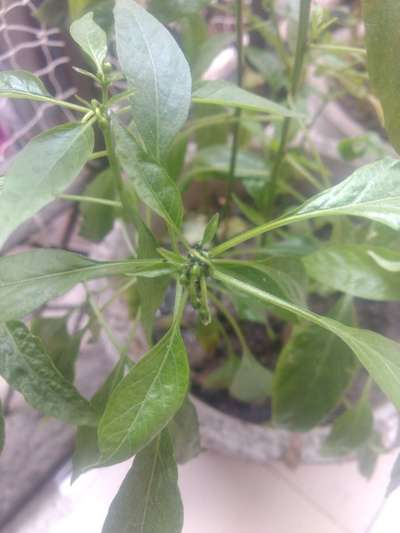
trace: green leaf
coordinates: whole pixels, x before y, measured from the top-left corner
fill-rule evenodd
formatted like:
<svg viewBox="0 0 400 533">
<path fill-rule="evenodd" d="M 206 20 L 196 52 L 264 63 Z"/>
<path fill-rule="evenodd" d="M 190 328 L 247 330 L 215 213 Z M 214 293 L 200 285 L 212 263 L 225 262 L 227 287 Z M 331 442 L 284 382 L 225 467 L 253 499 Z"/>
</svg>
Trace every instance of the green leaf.
<svg viewBox="0 0 400 533">
<path fill-rule="evenodd" d="M 111 505 L 102 533 L 114 533 L 121 532 L 138 533 L 180 533 L 183 526 L 183 510 L 178 485 L 178 475 L 172 443 L 167 431 L 162 431 L 146 448 L 139 452 L 118 493 Z"/>
<path fill-rule="evenodd" d="M 76 19 L 78 17 L 87 9 L 93 4 L 98 3 L 98 0 L 68 0 L 69 10 L 70 16 L 72 20 Z"/>
<path fill-rule="evenodd" d="M 217 233 L 219 225 L 220 220 L 220 216 L 217 212 L 210 220 L 206 226 L 204 232 L 202 240 L 202 245 L 208 244 L 213 241 Z"/>
<path fill-rule="evenodd" d="M 290 214 L 290 218 L 301 220 L 323 216 L 351 215 L 363 217 L 380 222 L 395 229 L 400 229 L 400 161 L 388 157 L 360 168 L 344 181 L 312 198 Z"/>
<path fill-rule="evenodd" d="M 400 455 L 395 462 L 394 466 L 393 466 L 391 474 L 391 479 L 388 488 L 387 487 L 386 497 L 390 496 L 389 495 L 400 487 Z"/>
<path fill-rule="evenodd" d="M 362 298 L 381 301 L 395 301 L 400 299 L 400 286 L 397 274 L 384 269 L 376 262 L 375 257 L 381 258 L 385 261 L 400 262 L 400 253 L 383 248 L 360 245 L 329 245 L 318 249 L 303 259 L 308 274 L 324 286 Z"/>
<path fill-rule="evenodd" d="M 231 44 L 235 40 L 235 35 L 229 32 L 225 32 L 221 34 L 217 34 L 207 38 L 203 44 L 200 47 L 196 54 L 194 64 L 192 64 L 192 74 L 194 80 L 200 79 L 201 77 L 210 66 L 219 53 Z"/>
<path fill-rule="evenodd" d="M 4 447 L 5 441 L 5 420 L 2 405 L 0 400 L 0 453 L 1 453 Z"/>
<path fill-rule="evenodd" d="M 323 445 L 321 452 L 324 455 L 331 455 L 338 456 L 345 455 L 356 450 L 366 442 L 371 435 L 373 428 L 373 416 L 370 405 L 367 399 L 362 399 L 358 404 L 341 415 L 335 420 L 330 433 Z"/>
<path fill-rule="evenodd" d="M 103 64 L 107 55 L 107 36 L 104 30 L 94 22 L 92 11 L 72 23 L 70 30 L 71 35 L 74 40 L 93 62 L 99 74 L 103 71 Z"/>
<path fill-rule="evenodd" d="M 265 303 L 280 307 L 333 333 L 343 340 L 352 350 L 379 386 L 399 409 L 400 407 L 400 344 L 371 331 L 358 329 L 346 326 L 332 319 L 320 316 L 306 309 L 297 306 L 273 295 L 245 280 L 232 275 L 227 275 L 218 268 L 214 268 L 213 276 L 231 290 L 234 289 Z"/>
<path fill-rule="evenodd" d="M 121 164 L 123 168 L 131 179 L 137 194 L 143 202 L 163 218 L 171 227 L 178 228 L 181 226 L 183 217 L 183 208 L 181 195 L 176 184 L 169 176 L 166 170 L 157 164 L 147 161 L 143 153 L 139 148 L 132 134 L 116 120 L 113 120 L 113 131 L 116 142 L 116 151 Z"/>
<path fill-rule="evenodd" d="M 210 104 L 227 107 L 239 108 L 248 111 L 271 114 L 285 117 L 302 118 L 298 113 L 272 101 L 241 88 L 229 82 L 222 80 L 216 81 L 202 81 L 197 83 L 194 88 L 192 99 L 194 103 L 201 104 Z"/>
<path fill-rule="evenodd" d="M 273 392 L 273 418 L 278 424 L 286 427 L 293 431 L 307 431 L 319 424 L 337 405 L 346 389 L 350 384 L 356 367 L 353 354 L 349 347 L 333 333 L 328 333 L 317 325 L 308 325 L 296 329 L 280 355 L 274 375 Z M 332 313 L 339 320 L 352 324 L 353 319 L 352 306 L 350 302 L 344 299 Z"/>
<path fill-rule="evenodd" d="M 0 258 L 0 322 L 4 322 L 14 319 L 24 317 L 48 301 L 65 293 L 78 283 L 106 276 L 128 274 L 134 276 L 155 276 L 165 274 L 171 271 L 170 267 L 161 261 L 153 260 L 134 260 L 115 262 L 97 262 L 70 252 L 59 250 L 46 250 L 42 249 L 25 252 L 12 256 Z"/>
<path fill-rule="evenodd" d="M 186 396 L 189 378 L 189 369 L 185 347 L 178 327 L 175 323 L 167 334 L 138 362 L 112 393 L 104 414 L 100 421 L 98 433 L 99 437 L 99 444 L 103 457 L 107 462 L 111 461 L 118 462 L 126 459 L 138 452 L 150 442 L 168 423 L 180 408 Z"/>
<path fill-rule="evenodd" d="M 47 352 L 50 356 L 55 366 L 68 381 L 74 382 L 74 369 L 76 360 L 78 356 L 82 337 L 80 333 L 74 335 L 70 335 L 67 329 L 67 317 L 56 318 L 40 317 L 32 321 L 31 326 L 31 331 L 33 335 L 39 337 Z"/>
<path fill-rule="evenodd" d="M 224 390 L 229 389 L 240 364 L 240 360 L 235 354 L 231 353 L 228 356 L 221 365 L 207 375 L 202 384 L 203 388 L 207 390 Z"/>
<path fill-rule="evenodd" d="M 182 17 L 192 15 L 198 13 L 203 8 L 211 2 L 211 0 L 150 0 L 149 7 L 149 11 L 161 20 L 167 23 L 178 19 Z"/>
<path fill-rule="evenodd" d="M 86 124 L 66 124 L 47 131 L 31 140 L 17 155 L 12 162 L 4 178 L 4 185 L 0 198 L 0 248 L 12 231 L 49 203 L 69 185 L 80 172 L 92 153 L 94 140 L 93 129 Z"/>
<path fill-rule="evenodd" d="M 250 403 L 255 403 L 262 402 L 271 395 L 272 389 L 272 372 L 260 364 L 253 355 L 249 351 L 245 351 L 242 356 L 239 366 L 235 374 L 229 390 L 232 397 L 243 402 Z"/>
<path fill-rule="evenodd" d="M 176 460 L 178 464 L 184 464 L 188 462 L 199 455 L 201 451 L 201 445 L 199 429 L 199 422 L 196 409 L 188 396 L 182 406 L 168 425 L 168 428 L 173 444 Z"/>
<path fill-rule="evenodd" d="M 19 391 L 30 405 L 48 416 L 52 416 L 71 424 L 96 425 L 96 415 L 88 401 L 84 399 L 74 387 L 59 371 L 37 337 L 31 334 L 27 327 L 21 322 L 11 321 L 5 324 L 0 324 L 0 373 L 11 387 Z"/>
<path fill-rule="evenodd" d="M 191 77 L 189 65 L 175 40 L 165 27 L 137 3 L 132 0 L 117 0 L 114 12 L 115 16 L 117 51 L 121 68 L 128 82 L 136 90 L 131 104 L 133 117 L 137 130 L 147 151 L 156 162 L 165 161 L 170 145 L 187 118 L 191 101 Z"/>
<path fill-rule="evenodd" d="M 74 481 L 82 474 L 93 468 L 101 466 L 106 466 L 101 463 L 101 454 L 98 446 L 97 427 L 81 426 L 77 430 L 74 453 L 72 459 L 72 481 Z M 91 401 L 93 408 L 99 416 L 103 415 L 106 405 L 111 394 L 114 389 L 123 378 L 125 367 L 125 362 L 122 358 L 117 364 L 112 372 L 94 396 Z"/>
<path fill-rule="evenodd" d="M 363 0 L 363 12 L 366 30 L 366 44 L 368 55 L 368 72 L 373 87 L 382 104 L 385 118 L 385 123 L 390 139 L 396 150 L 400 152 L 400 103 L 398 97 L 398 88 L 400 84 L 400 64 L 399 57 L 397 52 L 400 46 L 400 35 L 398 30 L 400 23 L 400 6 L 397 0 Z"/>
<path fill-rule="evenodd" d="M 81 224 L 80 235 L 89 240 L 96 242 L 100 242 L 111 230 L 113 226 L 115 215 L 115 208 L 110 206 L 95 204 L 87 202 L 81 202 L 80 209 L 83 219 Z M 113 176 L 109 168 L 100 173 L 92 182 L 88 184 L 82 194 L 84 196 L 109 200 L 115 200 L 115 185 L 113 181 Z"/>
<path fill-rule="evenodd" d="M 19 99 L 27 99 L 35 101 L 47 101 L 51 96 L 40 79 L 34 75 L 27 71 L 19 70 L 14 70 L 12 71 L 4 71 L 0 72 L 0 97 Z"/>
</svg>

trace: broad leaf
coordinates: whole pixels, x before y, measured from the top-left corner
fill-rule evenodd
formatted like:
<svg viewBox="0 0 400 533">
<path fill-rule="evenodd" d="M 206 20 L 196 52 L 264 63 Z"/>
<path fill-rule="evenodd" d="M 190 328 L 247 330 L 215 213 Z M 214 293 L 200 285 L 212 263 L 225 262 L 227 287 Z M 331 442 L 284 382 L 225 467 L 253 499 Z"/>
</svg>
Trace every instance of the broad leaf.
<svg viewBox="0 0 400 533">
<path fill-rule="evenodd" d="M 5 422 L 3 410 L 2 405 L 0 400 L 0 453 L 1 453 L 4 447 L 5 439 Z"/>
<path fill-rule="evenodd" d="M 333 333 L 328 333 L 320 327 L 315 325 L 309 325 L 296 329 L 280 355 L 274 375 L 273 392 L 273 418 L 277 423 L 294 431 L 307 431 L 321 422 L 335 407 L 351 382 L 356 367 L 354 357 L 350 348 Z M 352 305 L 344 299 L 333 312 L 334 317 L 351 325 L 353 319 Z"/>
<path fill-rule="evenodd" d="M 212 1 L 210 0 L 150 0 L 149 9 L 156 17 L 165 22 L 171 22 L 184 16 L 192 15 L 197 13 L 208 4 Z"/>
<path fill-rule="evenodd" d="M 82 337 L 81 334 L 70 335 L 67 329 L 67 317 L 56 318 L 40 317 L 32 321 L 31 328 L 32 334 L 39 337 L 46 351 L 50 356 L 55 366 L 64 377 L 70 382 L 74 382 L 75 364 L 78 355 Z"/>
<path fill-rule="evenodd" d="M 19 391 L 30 405 L 48 416 L 52 416 L 68 423 L 75 424 L 96 425 L 96 415 L 89 402 L 82 397 L 74 387 L 59 371 L 37 337 L 31 334 L 27 327 L 21 322 L 11 321 L 5 324 L 0 324 L 0 373 L 11 387 Z"/>
<path fill-rule="evenodd" d="M 385 118 L 385 124 L 391 141 L 398 152 L 400 151 L 400 104 L 398 96 L 398 88 L 400 84 L 400 64 L 398 52 L 400 45 L 400 35 L 399 31 L 400 21 L 400 3 L 396 0 L 363 0 L 363 11 L 366 29 L 366 44 L 368 55 L 368 72 L 373 87 L 382 104 Z"/>
<path fill-rule="evenodd" d="M 66 124 L 47 131 L 31 140 L 25 148 L 19 152 L 12 162 L 4 178 L 4 185 L 0 198 L 0 247 L 15 229 L 49 203 L 69 185 L 80 172 L 92 153 L 94 140 L 92 127 L 85 124 Z"/>
<path fill-rule="evenodd" d="M 389 496 L 393 491 L 397 490 L 400 486 L 400 455 L 395 462 L 395 463 L 392 469 L 391 475 L 391 479 L 389 485 L 387 489 L 386 496 Z"/>
<path fill-rule="evenodd" d="M 292 304 L 267 292 L 250 281 L 243 280 L 235 276 L 226 274 L 216 267 L 214 271 L 214 277 L 225 285 L 230 290 L 235 289 L 247 295 L 257 299 L 267 304 L 272 304 L 294 313 L 300 317 L 313 323 L 335 334 L 347 344 L 366 368 L 371 376 L 396 406 L 400 409 L 400 344 L 371 331 L 349 327 L 329 318 L 320 316 L 310 311 Z"/>
<path fill-rule="evenodd" d="M 114 207 L 106 205 L 102 205 L 85 202 L 81 202 L 80 209 L 83 219 L 81 224 L 80 235 L 87 239 L 96 242 L 100 242 L 111 230 L 113 226 L 116 211 Z M 82 193 L 83 196 L 98 198 L 109 200 L 115 200 L 115 186 L 112 174 L 110 170 L 106 169 L 99 174 L 85 189 Z"/>
<path fill-rule="evenodd" d="M 172 443 L 166 430 L 160 434 L 144 449 L 136 456 L 135 460 L 110 508 L 102 533 L 168 533 L 180 533 L 183 525 L 183 510 L 178 485 L 178 475 Z"/>
<path fill-rule="evenodd" d="M 101 462 L 101 455 L 98 445 L 97 428 L 88 426 L 80 426 L 77 431 L 75 443 L 75 448 L 72 460 L 72 465 L 73 469 L 72 476 L 72 481 L 74 481 L 82 474 L 93 468 L 104 466 Z M 117 364 L 112 372 L 97 392 L 92 398 L 91 403 L 93 408 L 99 416 L 103 415 L 106 405 L 111 394 L 114 389 L 123 378 L 124 375 L 125 363 L 122 358 Z"/>
<path fill-rule="evenodd" d="M 106 58 L 107 52 L 107 36 L 104 30 L 97 25 L 93 19 L 93 14 L 91 11 L 73 23 L 70 28 L 71 36 L 80 47 L 94 63 L 98 73 L 102 72 L 103 68 L 103 64 Z"/>
<path fill-rule="evenodd" d="M 202 383 L 203 388 L 207 390 L 221 390 L 229 389 L 240 364 L 240 360 L 234 353 L 230 353 L 221 365 L 214 370 L 208 374 Z"/>
<path fill-rule="evenodd" d="M 231 395 L 236 399 L 248 403 L 255 403 L 262 402 L 271 395 L 272 389 L 272 372 L 260 364 L 250 352 L 246 351 L 242 355 L 240 364 L 235 374 L 229 390 Z"/>
<path fill-rule="evenodd" d="M 176 460 L 178 464 L 184 464 L 199 455 L 201 451 L 201 446 L 199 428 L 199 422 L 196 409 L 188 396 L 182 406 L 168 425 L 168 430 L 172 440 Z"/>
<path fill-rule="evenodd" d="M 287 117 L 293 117 L 297 118 L 301 117 L 298 113 L 263 97 L 257 95 L 226 81 L 220 80 L 216 81 L 202 81 L 197 83 L 194 90 L 192 99 L 194 103 L 201 104 L 210 104 L 227 107 L 239 108 L 248 111 L 263 113 Z"/>
<path fill-rule="evenodd" d="M 51 96 L 40 79 L 28 71 L 18 70 L 13 71 L 4 71 L 0 72 L 0 97 L 19 99 L 27 99 L 35 101 L 47 101 Z"/>
<path fill-rule="evenodd" d="M 136 260 L 104 263 L 106 262 L 97 262 L 70 252 L 59 250 L 34 250 L 15 255 L 0 258 L 0 322 L 4 322 L 14 319 L 24 317 L 48 301 L 63 294 L 78 283 L 106 276 L 128 274 L 134 276 L 154 276 L 170 273 L 170 269 L 163 261 L 151 260 Z"/>
<path fill-rule="evenodd" d="M 178 229 L 181 225 L 183 217 L 183 208 L 181 196 L 176 184 L 169 176 L 166 170 L 157 164 L 147 161 L 144 154 L 140 149 L 131 133 L 116 120 L 113 120 L 113 130 L 116 142 L 116 149 L 118 157 L 123 168 L 132 182 L 136 192 L 142 201 L 163 218 L 171 226 Z"/>
<path fill-rule="evenodd" d="M 187 119 L 191 100 L 191 79 L 190 68 L 177 43 L 165 27 L 135 1 L 131 0 L 117 0 L 114 13 L 118 56 L 122 70 L 128 82 L 135 91 L 131 104 L 133 117 L 137 130 L 146 149 L 155 161 L 164 162 L 169 148 L 175 136 Z"/>
<path fill-rule="evenodd" d="M 385 224 L 395 229 L 400 229 L 400 161 L 388 157 L 358 169 L 346 180 L 312 198 L 290 214 L 290 218 L 305 219 L 323 216 L 352 215 L 363 217 Z"/>
<path fill-rule="evenodd" d="M 99 444 L 103 457 L 107 462 L 111 461 L 116 462 L 124 460 L 135 454 L 148 444 L 168 423 L 180 408 L 186 396 L 189 377 L 189 369 L 185 347 L 178 327 L 175 323 L 169 331 L 133 368 L 113 392 L 111 396 L 99 425 Z"/>
<path fill-rule="evenodd" d="M 370 405 L 367 399 L 362 399 L 358 404 L 341 415 L 335 421 L 329 435 L 324 443 L 321 451 L 325 455 L 333 455 L 338 456 L 345 455 L 356 450 L 364 444 L 370 438 L 373 428 L 373 416 Z"/>
<path fill-rule="evenodd" d="M 378 257 L 385 261 L 400 262 L 400 253 L 383 248 L 375 247 L 370 247 L 366 245 L 331 245 L 322 247 L 303 259 L 308 274 L 323 285 L 333 289 L 347 293 L 360 298 L 364 298 L 372 300 L 395 301 L 400 299 L 400 287 L 398 274 L 383 269 L 374 258 Z"/>
</svg>

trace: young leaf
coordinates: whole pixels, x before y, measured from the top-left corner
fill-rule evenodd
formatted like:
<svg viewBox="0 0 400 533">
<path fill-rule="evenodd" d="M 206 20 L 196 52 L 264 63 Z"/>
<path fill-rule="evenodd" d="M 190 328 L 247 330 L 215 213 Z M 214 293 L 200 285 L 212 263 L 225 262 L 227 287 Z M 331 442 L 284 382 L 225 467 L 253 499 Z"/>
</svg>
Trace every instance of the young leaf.
<svg viewBox="0 0 400 533">
<path fill-rule="evenodd" d="M 79 19 L 72 23 L 70 30 L 71 35 L 74 40 L 93 62 L 95 65 L 98 73 L 103 72 L 103 64 L 106 58 L 107 52 L 107 36 L 104 30 L 96 24 L 93 18 L 93 13 L 89 12 Z"/>
<path fill-rule="evenodd" d="M 183 510 L 178 485 L 178 475 L 172 443 L 167 430 L 161 433 L 136 456 L 135 460 L 110 508 L 102 533 L 115 533 L 119 532 L 140 533 L 180 533 L 183 525 Z"/>
<path fill-rule="evenodd" d="M 363 0 L 363 12 L 366 30 L 366 44 L 368 55 L 368 72 L 373 87 L 382 104 L 385 118 L 385 123 L 390 139 L 396 150 L 400 152 L 400 103 L 398 97 L 398 88 L 400 84 L 400 63 L 397 51 L 400 45 L 400 35 L 398 30 L 400 23 L 400 6 L 397 0 Z"/>
<path fill-rule="evenodd" d="M 46 415 L 55 417 L 65 422 L 73 424 L 96 425 L 96 415 L 88 401 L 84 399 L 69 381 L 58 371 L 50 357 L 44 349 L 38 338 L 33 335 L 23 323 L 12 321 L 5 324 L 0 324 L 0 373 L 11 386 L 22 394 L 30 405 Z"/>
<path fill-rule="evenodd" d="M 5 439 L 5 422 L 3 410 L 2 405 L 0 400 L 0 453 L 1 453 L 4 447 Z"/>
<path fill-rule="evenodd" d="M 166 170 L 157 164 L 145 160 L 145 156 L 138 146 L 132 134 L 116 120 L 113 120 L 112 128 L 116 142 L 116 151 L 122 167 L 132 181 L 136 192 L 142 201 L 152 209 L 165 220 L 171 226 L 178 229 L 181 225 L 183 217 L 183 208 L 181 195 L 175 182 L 171 179 Z"/>
<path fill-rule="evenodd" d="M 388 261 L 400 261 L 400 253 L 388 249 L 363 245 L 329 245 L 316 250 L 310 255 L 306 256 L 303 260 L 309 275 L 323 285 L 358 297 L 372 300 L 395 301 L 400 299 L 400 288 L 398 274 L 386 271 L 372 258 L 376 256 Z"/>
<path fill-rule="evenodd" d="M 137 130 L 147 151 L 156 162 L 164 162 L 171 143 L 187 118 L 191 101 L 191 79 L 190 68 L 177 43 L 165 27 L 135 1 L 131 0 L 117 0 L 114 12 L 116 33 L 117 51 L 121 68 L 128 82 L 136 90 L 131 104 L 133 117 Z"/>
<path fill-rule="evenodd" d="M 0 248 L 10 235 L 12 231 L 49 203 L 68 186 L 79 173 L 87 161 L 93 150 L 94 137 L 92 127 L 85 124 L 66 124 L 47 131 L 31 140 L 25 148 L 21 150 L 14 159 L 4 178 L 4 187 L 0 196 Z"/>
<path fill-rule="evenodd" d="M 168 429 L 173 445 L 176 460 L 178 464 L 184 464 L 199 455 L 201 451 L 201 445 L 199 429 L 199 422 L 196 409 L 188 396 L 182 406 L 168 425 Z"/>
<path fill-rule="evenodd" d="M 32 321 L 31 326 L 31 331 L 33 335 L 39 337 L 47 352 L 50 356 L 55 366 L 64 377 L 70 382 L 74 382 L 74 370 L 75 364 L 79 351 L 82 335 L 78 334 L 71 336 L 68 331 L 65 317 L 57 318 L 40 317 Z"/>
<path fill-rule="evenodd" d="M 216 81 L 202 81 L 197 83 L 194 88 L 192 99 L 194 103 L 201 104 L 210 104 L 227 107 L 239 108 L 248 111 L 271 114 L 286 117 L 302 118 L 298 113 L 272 101 L 258 95 L 250 92 L 224 80 Z"/>
<path fill-rule="evenodd" d="M 400 487 L 400 455 L 395 462 L 395 463 L 392 469 L 390 482 L 386 492 L 386 497 L 390 496 L 389 495 Z"/>
<path fill-rule="evenodd" d="M 83 218 L 80 230 L 80 235 L 89 240 L 96 242 L 100 242 L 111 230 L 113 226 L 115 215 L 115 208 L 107 205 L 102 205 L 85 202 L 81 202 L 80 207 L 80 211 Z M 85 189 L 81 195 L 85 196 L 110 200 L 115 200 L 115 185 L 113 181 L 113 177 L 110 169 L 106 169 L 99 174 Z"/>
<path fill-rule="evenodd" d="M 169 331 L 132 369 L 112 393 L 103 416 L 100 421 L 98 432 L 99 438 L 99 444 L 103 458 L 107 461 L 119 462 L 128 458 L 142 449 L 164 428 L 180 408 L 185 398 L 188 386 L 189 372 L 187 357 L 185 347 L 178 327 L 175 323 Z"/>
<path fill-rule="evenodd" d="M 89 280 L 107 276 L 127 274 L 134 276 L 161 275 L 171 272 L 171 268 L 163 261 L 151 260 L 134 260 L 115 262 L 97 262 L 70 252 L 59 250 L 47 250 L 43 249 L 25 252 L 12 256 L 0 258 L 0 322 L 24 317 L 48 301 L 65 293 L 78 283 Z"/>
<path fill-rule="evenodd" d="M 47 101 L 51 96 L 40 79 L 34 75 L 27 71 L 19 70 L 15 70 L 11 71 L 4 71 L 0 72 L 0 97 L 3 97 L 17 99 L 27 99 L 35 101 Z"/>
<path fill-rule="evenodd" d="M 104 466 L 101 462 L 101 454 L 98 446 L 97 427 L 81 426 L 77 430 L 74 453 L 72 459 L 72 481 L 74 481 L 82 474 L 93 468 Z M 117 364 L 112 372 L 98 391 L 92 398 L 91 403 L 98 416 L 102 416 L 108 400 L 113 390 L 124 377 L 125 362 L 122 358 Z"/>
<path fill-rule="evenodd" d="M 246 351 L 242 356 L 240 364 L 235 374 L 229 390 L 232 397 L 241 401 L 248 403 L 253 403 L 262 402 L 271 395 L 272 389 L 272 372 L 260 364 L 250 352 Z"/>
<path fill-rule="evenodd" d="M 296 330 L 280 355 L 274 376 L 273 389 L 273 418 L 278 424 L 286 427 L 293 431 L 307 431 L 319 424 L 335 407 L 351 382 L 356 367 L 354 357 L 350 348 L 333 333 L 328 333 L 317 325 L 307 325 Z M 352 306 L 349 301 L 343 300 L 333 312 L 334 317 L 351 325 L 353 319 Z"/>
<path fill-rule="evenodd" d="M 365 443 L 371 435 L 373 428 L 373 416 L 370 405 L 367 399 L 363 399 L 354 407 L 349 409 L 335 420 L 330 433 L 323 445 L 321 452 L 325 455 L 331 455 L 338 456 L 345 455 L 357 449 Z"/>
<path fill-rule="evenodd" d="M 320 316 L 310 311 L 292 304 L 267 292 L 250 281 L 243 280 L 232 275 L 227 275 L 218 268 L 214 268 L 213 277 L 222 282 L 230 290 L 235 289 L 267 304 L 272 304 L 294 313 L 300 317 L 313 323 L 333 333 L 343 340 L 352 350 L 379 386 L 399 409 L 400 407 L 400 344 L 371 331 L 349 327 L 329 318 Z"/>
<path fill-rule="evenodd" d="M 212 242 L 215 237 L 217 233 L 220 220 L 220 216 L 217 212 L 210 220 L 205 228 L 202 240 L 202 245 L 208 244 L 208 243 Z"/>
</svg>

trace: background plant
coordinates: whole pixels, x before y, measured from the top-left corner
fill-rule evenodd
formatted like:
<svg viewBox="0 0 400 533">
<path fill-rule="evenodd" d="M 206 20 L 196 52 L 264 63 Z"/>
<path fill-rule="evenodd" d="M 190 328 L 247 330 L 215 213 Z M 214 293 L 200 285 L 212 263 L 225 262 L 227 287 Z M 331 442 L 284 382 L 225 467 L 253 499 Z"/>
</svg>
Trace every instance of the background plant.
<svg viewBox="0 0 400 533">
<path fill-rule="evenodd" d="M 308 115 L 307 65 L 315 67 L 337 90 L 377 105 L 366 88 L 365 53 L 359 46 L 337 43 L 329 30 L 338 20 L 320 9 L 311 10 L 311 1 L 301 1 L 298 15 L 264 1 L 267 23 L 239 1 L 235 8 L 236 34 L 210 37 L 203 19 L 198 12 L 207 2 L 149 3 L 151 13 L 132 0 L 117 0 L 114 11 L 116 53 L 120 71 L 108 61 L 109 39 L 90 11 L 71 25 L 71 35 L 88 61 L 88 69 L 77 69 L 94 82 L 93 99 L 74 102 L 56 101 L 34 75 L 24 72 L 0 72 L 0 95 L 56 104 L 77 112 L 78 121 L 54 128 L 33 139 L 13 160 L 5 176 L 0 199 L 0 244 L 4 243 L 15 229 L 56 197 L 80 202 L 83 218 L 83 235 L 98 242 L 109 232 L 116 217 L 122 219 L 133 255 L 123 261 L 97 262 L 65 250 L 33 250 L 0 259 L 0 373 L 31 405 L 48 415 L 78 426 L 73 478 L 87 470 L 137 457 L 111 507 L 103 531 L 181 531 L 183 516 L 177 481 L 176 460 L 186 461 L 197 450 L 195 410 L 188 397 L 190 370 L 181 331 L 188 304 L 197 311 L 202 328 L 215 327 L 226 343 L 228 357 L 213 378 L 236 398 L 251 404 L 272 396 L 273 423 L 304 432 L 321 423 L 339 406 L 343 411 L 334 422 L 322 453 L 345 454 L 356 451 L 364 460 L 363 467 L 369 471 L 381 446 L 373 427 L 373 415 L 369 398 L 372 380 L 400 407 L 399 344 L 374 332 L 356 328 L 352 296 L 380 301 L 397 300 L 400 253 L 398 248 L 400 172 L 398 159 L 387 157 L 357 169 L 349 178 L 332 186 L 329 174 L 309 135 L 316 117 Z M 82 397 L 73 384 L 73 365 L 81 341 L 96 320 L 113 336 L 90 290 L 89 282 L 102 276 L 122 279 L 116 297 L 134 290 L 139 299 L 139 312 L 151 349 L 134 364 L 126 347 L 118 347 L 120 358 L 110 377 L 90 401 Z M 378 12 L 374 2 L 365 2 L 370 73 L 386 117 L 396 117 L 396 71 L 381 59 L 396 38 L 397 7 Z M 82 281 L 87 285 L 89 323 L 73 337 L 64 329 L 70 352 L 64 358 L 46 346 L 49 324 L 38 318 L 29 327 L 20 320 Z M 290 325 L 290 337 L 281 352 L 274 372 L 262 365 L 251 352 L 240 325 L 241 315 L 258 314 L 258 320 L 274 317 Z M 208 221 L 196 243 L 189 240 L 184 224 L 190 214 L 185 211 L 182 195 L 195 181 L 215 180 L 219 176 L 226 190 L 219 206 L 205 205 Z M 237 82 L 199 80 L 217 52 L 235 39 L 239 57 Z M 78 198 L 62 194 L 89 159 L 105 159 L 104 169 Z M 167 333 L 154 345 L 154 318 L 169 286 L 175 289 L 175 303 Z M 380 138 L 369 135 L 362 139 L 347 139 L 339 146 L 343 157 L 351 160 L 368 151 L 374 155 L 382 150 Z M 362 366 L 371 376 L 354 402 L 345 394 Z M 312 311 L 310 294 L 333 298 L 328 317 Z M 240 341 L 240 359 L 218 325 L 222 315 Z M 157 16 L 165 22 L 178 21 L 184 53 Z M 243 35 L 254 31 L 269 46 L 244 46 Z M 387 39 L 377 46 L 375 31 L 388 23 Z M 287 43 L 282 36 L 279 21 L 288 21 Z M 396 123 L 387 127 L 396 147 Z M 95 131 L 101 135 L 103 145 L 95 149 Z M 163 231 L 155 233 L 155 221 L 163 220 Z M 188 148 L 192 138 L 197 146 L 193 156 Z M 262 87 L 264 96 L 246 89 Z M 240 216 L 241 232 L 234 229 Z M 123 78 L 127 88 L 118 89 Z"/>
</svg>

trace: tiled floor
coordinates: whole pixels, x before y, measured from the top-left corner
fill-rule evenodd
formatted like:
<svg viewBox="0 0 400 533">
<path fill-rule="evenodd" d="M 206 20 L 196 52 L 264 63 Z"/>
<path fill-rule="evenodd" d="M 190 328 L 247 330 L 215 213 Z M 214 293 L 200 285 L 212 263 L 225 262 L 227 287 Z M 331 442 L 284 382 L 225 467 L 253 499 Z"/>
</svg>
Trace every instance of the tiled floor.
<svg viewBox="0 0 400 533">
<path fill-rule="evenodd" d="M 369 483 L 360 478 L 354 465 L 302 466 L 294 472 L 279 464 L 267 466 L 248 464 L 208 452 L 180 469 L 180 481 L 185 507 L 185 533 L 398 533 L 400 518 L 400 498 L 395 496 L 387 505 L 387 512 L 379 515 L 371 527 L 375 516 L 382 503 L 394 455 L 382 458 L 375 476 Z M 109 504 L 129 466 L 127 463 L 101 471 L 94 471 L 82 477 L 71 487 L 68 480 L 59 476 L 47 489 L 42 501 L 32 503 L 14 525 L 7 527 L 3 533 L 99 533 Z"/>
</svg>

